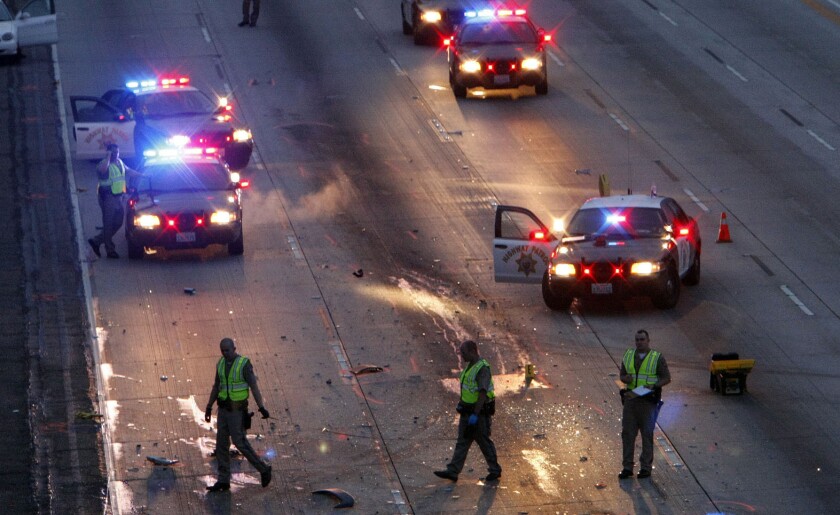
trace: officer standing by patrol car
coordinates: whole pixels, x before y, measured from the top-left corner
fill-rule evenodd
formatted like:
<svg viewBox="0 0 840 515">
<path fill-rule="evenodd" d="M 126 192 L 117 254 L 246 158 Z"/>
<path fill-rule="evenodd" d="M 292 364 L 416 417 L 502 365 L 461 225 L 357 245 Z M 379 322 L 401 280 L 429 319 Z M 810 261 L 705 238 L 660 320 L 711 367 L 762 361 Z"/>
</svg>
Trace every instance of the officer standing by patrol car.
<svg viewBox="0 0 840 515">
<path fill-rule="evenodd" d="M 100 246 L 104 244 L 108 258 L 115 259 L 119 258 L 112 239 L 116 232 L 121 228 L 125 214 L 123 202 L 126 191 L 126 176 L 138 177 L 143 174 L 126 166 L 119 156 L 119 148 L 117 144 L 112 143 L 107 146 L 108 155 L 97 164 L 98 187 L 97 192 L 98 200 L 102 215 L 102 231 L 94 237 L 87 240 L 97 257 L 101 257 Z"/>
<path fill-rule="evenodd" d="M 222 356 L 217 363 L 215 379 L 205 413 L 205 421 L 210 423 L 213 405 L 218 403 L 217 420 L 217 436 L 215 453 L 218 464 L 218 480 L 213 486 L 207 486 L 207 490 L 214 492 L 226 491 L 230 489 L 230 446 L 231 440 L 239 451 L 260 473 L 262 487 L 266 487 L 271 481 L 272 467 L 259 458 L 247 440 L 245 432 L 250 426 L 250 415 L 248 411 L 249 392 L 252 392 L 260 413 L 265 420 L 271 416 L 263 405 L 263 399 L 257 384 L 257 379 L 249 358 L 237 354 L 233 340 L 229 338 L 223 338 L 220 342 L 220 349 Z"/>
<path fill-rule="evenodd" d="M 671 376 L 665 359 L 660 352 L 651 349 L 649 333 L 641 328 L 635 335 L 635 348 L 630 348 L 625 352 L 620 369 L 620 380 L 626 384 L 626 389 L 622 393 L 623 410 L 622 425 L 623 468 L 618 475 L 619 479 L 631 478 L 633 474 L 635 443 L 637 434 L 641 431 L 642 447 L 638 478 L 647 478 L 651 476 L 653 457 L 653 435 L 656 422 L 661 404 L 661 388 L 671 382 Z"/>
</svg>

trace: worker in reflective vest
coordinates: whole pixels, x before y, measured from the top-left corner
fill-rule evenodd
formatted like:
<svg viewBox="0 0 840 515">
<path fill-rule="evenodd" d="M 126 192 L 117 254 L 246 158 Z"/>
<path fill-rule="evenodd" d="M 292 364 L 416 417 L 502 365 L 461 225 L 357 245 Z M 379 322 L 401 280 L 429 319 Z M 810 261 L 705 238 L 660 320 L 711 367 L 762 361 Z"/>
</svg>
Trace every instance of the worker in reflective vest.
<svg viewBox="0 0 840 515">
<path fill-rule="evenodd" d="M 102 231 L 94 237 L 87 240 L 97 257 L 101 257 L 100 246 L 104 244 L 108 258 L 115 259 L 119 257 L 112 239 L 123 223 L 124 214 L 123 198 L 126 191 L 126 176 L 141 176 L 142 174 L 126 166 L 119 156 L 119 147 L 115 144 L 109 144 L 107 156 L 97 164 L 98 186 L 97 191 L 99 204 L 102 214 Z"/>
<path fill-rule="evenodd" d="M 480 358 L 476 342 L 468 339 L 460 345 L 460 355 L 467 365 L 460 375 L 461 397 L 456 409 L 460 416 L 457 441 L 452 459 L 445 470 L 435 471 L 434 475 L 456 482 L 464 466 L 469 449 L 474 441 L 478 444 L 488 466 L 488 473 L 484 481 L 494 481 L 500 479 L 502 470 L 497 460 L 497 455 L 494 443 L 490 438 L 491 434 L 492 417 L 495 413 L 495 395 L 490 364 L 485 360 Z"/>
<path fill-rule="evenodd" d="M 653 457 L 653 433 L 661 404 L 661 388 L 672 381 L 665 358 L 659 352 L 650 349 L 650 340 L 648 332 L 643 329 L 635 334 L 635 348 L 626 350 L 620 369 L 620 380 L 627 385 L 622 395 L 623 405 L 622 428 L 623 468 L 619 475 L 619 479 L 631 478 L 633 474 L 635 443 L 637 434 L 641 431 L 642 447 L 640 458 L 640 470 L 637 477 L 646 478 L 651 476 Z"/>
<path fill-rule="evenodd" d="M 237 354 L 233 340 L 229 338 L 223 338 L 220 343 L 222 358 L 217 362 L 215 380 L 205 412 L 205 422 L 211 422 L 213 404 L 218 403 L 217 422 L 216 456 L 218 465 L 218 481 L 213 485 L 206 488 L 212 492 L 226 491 L 230 489 L 230 448 L 231 440 L 239 451 L 260 473 L 262 486 L 266 487 L 271 480 L 272 467 L 259 458 L 247 440 L 245 434 L 250 425 L 251 414 L 247 412 L 249 393 L 252 392 L 260 413 L 264 419 L 271 417 L 264 405 L 252 364 L 248 358 Z"/>
</svg>

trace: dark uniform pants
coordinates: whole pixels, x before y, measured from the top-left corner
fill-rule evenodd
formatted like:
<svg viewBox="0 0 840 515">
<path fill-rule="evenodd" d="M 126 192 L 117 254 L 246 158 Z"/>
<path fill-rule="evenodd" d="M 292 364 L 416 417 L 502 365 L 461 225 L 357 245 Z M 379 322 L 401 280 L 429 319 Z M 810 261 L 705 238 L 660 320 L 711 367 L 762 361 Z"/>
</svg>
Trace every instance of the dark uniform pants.
<svg viewBox="0 0 840 515">
<path fill-rule="evenodd" d="M 92 239 L 97 246 L 103 244 L 105 245 L 106 252 L 110 253 L 115 252 L 115 246 L 112 239 L 118 230 L 122 227 L 124 216 L 123 195 L 115 195 L 107 191 L 97 193 L 102 216 L 102 231 Z"/>
<path fill-rule="evenodd" d="M 461 413 L 459 422 L 457 443 L 451 461 L 447 466 L 448 471 L 457 475 L 463 469 L 468 452 L 473 442 L 477 443 L 487 463 L 489 473 L 501 474 L 501 468 L 497 461 L 497 455 L 495 445 L 490 438 L 491 432 L 492 416 L 479 415 L 477 424 L 468 430 L 468 421 L 470 413 Z"/>
<path fill-rule="evenodd" d="M 255 24 L 259 15 L 260 9 L 260 0 L 243 0 L 242 6 L 243 16 L 243 21 Z M 251 10 L 251 4 L 253 4 L 253 10 Z"/>
<path fill-rule="evenodd" d="M 640 470 L 648 471 L 652 470 L 653 454 L 653 435 L 660 404 L 641 397 L 626 400 L 623 406 L 622 429 L 623 459 L 623 468 L 627 470 L 633 470 L 634 460 L 635 443 L 637 434 L 641 431 L 642 449 L 640 456 Z"/>
<path fill-rule="evenodd" d="M 261 473 L 266 472 L 269 466 L 259 458 L 247 440 L 243 426 L 243 410 L 230 410 L 219 407 L 217 417 L 217 427 L 216 454 L 218 465 L 218 481 L 222 483 L 230 483 L 231 474 L 230 467 L 230 445 L 231 441 L 243 456 Z"/>
</svg>

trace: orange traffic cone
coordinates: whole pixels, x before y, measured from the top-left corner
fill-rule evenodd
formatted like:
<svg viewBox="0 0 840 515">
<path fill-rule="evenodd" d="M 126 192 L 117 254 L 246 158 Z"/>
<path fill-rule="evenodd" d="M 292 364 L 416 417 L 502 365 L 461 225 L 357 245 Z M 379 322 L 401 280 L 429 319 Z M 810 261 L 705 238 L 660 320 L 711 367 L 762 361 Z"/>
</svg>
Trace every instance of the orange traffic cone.
<svg viewBox="0 0 840 515">
<path fill-rule="evenodd" d="M 721 216 L 720 225 L 717 241 L 719 243 L 727 243 L 732 242 L 727 221 L 727 217 L 725 212 L 722 212 Z"/>
</svg>

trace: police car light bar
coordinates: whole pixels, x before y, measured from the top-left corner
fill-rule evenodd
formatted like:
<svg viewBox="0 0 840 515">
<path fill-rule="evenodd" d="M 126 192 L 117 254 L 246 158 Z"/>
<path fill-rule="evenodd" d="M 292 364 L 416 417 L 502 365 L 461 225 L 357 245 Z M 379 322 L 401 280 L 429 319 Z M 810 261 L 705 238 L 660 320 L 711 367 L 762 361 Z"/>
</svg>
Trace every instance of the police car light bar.
<svg viewBox="0 0 840 515">
<path fill-rule="evenodd" d="M 159 85 L 164 87 L 181 86 L 187 86 L 190 82 L 190 78 L 186 76 L 180 77 L 166 77 L 158 79 L 154 79 L 134 80 L 126 82 L 125 85 L 127 89 L 135 90 L 142 89 L 149 89 L 157 87 Z"/>
<path fill-rule="evenodd" d="M 486 9 L 478 11 L 465 11 L 464 16 L 469 18 L 482 17 L 491 17 L 516 16 L 523 16 L 527 13 L 526 9 L 519 8 L 517 9 L 502 9 L 496 10 Z"/>
</svg>

